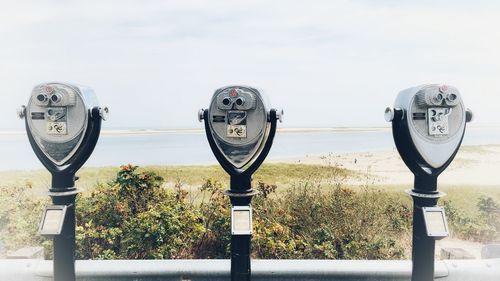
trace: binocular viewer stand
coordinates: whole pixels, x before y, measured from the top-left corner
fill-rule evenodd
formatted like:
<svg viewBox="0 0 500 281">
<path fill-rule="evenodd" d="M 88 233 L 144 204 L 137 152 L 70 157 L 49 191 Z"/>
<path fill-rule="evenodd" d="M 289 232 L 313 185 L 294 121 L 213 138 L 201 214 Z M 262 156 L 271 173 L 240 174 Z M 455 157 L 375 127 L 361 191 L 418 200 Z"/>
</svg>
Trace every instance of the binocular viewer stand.
<svg viewBox="0 0 500 281">
<path fill-rule="evenodd" d="M 76 225 L 76 217 L 75 213 L 76 203 L 76 195 L 82 191 L 75 187 L 76 173 L 91 155 L 97 143 L 100 133 L 102 120 L 99 114 L 99 108 L 95 107 L 91 111 L 87 129 L 82 144 L 73 157 L 65 167 L 59 167 L 46 158 L 38 146 L 34 145 L 33 137 L 29 131 L 28 136 L 37 156 L 43 164 L 52 174 L 52 186 L 48 194 L 52 199 L 54 205 L 47 208 L 44 214 L 44 222 L 41 223 L 40 230 L 42 234 L 50 211 L 54 207 L 65 207 L 65 214 L 61 214 L 60 218 L 62 226 L 59 231 L 51 233 L 44 232 L 46 236 L 53 237 L 54 271 L 54 281 L 67 281 L 76 280 L 75 271 L 75 253 L 76 247 L 75 243 L 76 237 L 75 229 Z"/>
<path fill-rule="evenodd" d="M 264 143 L 259 155 L 255 159 L 246 169 L 241 169 L 237 168 L 227 160 L 218 147 L 212 134 L 210 128 L 208 110 L 204 110 L 202 114 L 205 125 L 206 136 L 210 146 L 216 158 L 224 169 L 230 176 L 230 188 L 224 193 L 229 196 L 232 207 L 231 214 L 232 235 L 231 240 L 231 281 L 251 281 L 251 249 L 252 227 L 252 216 L 251 203 L 252 197 L 258 193 L 253 190 L 251 182 L 253 173 L 259 168 L 267 156 L 270 150 L 274 139 L 278 120 L 276 109 L 271 109 L 269 113 L 269 120 L 270 124 L 268 137 L 264 141 Z"/>
</svg>

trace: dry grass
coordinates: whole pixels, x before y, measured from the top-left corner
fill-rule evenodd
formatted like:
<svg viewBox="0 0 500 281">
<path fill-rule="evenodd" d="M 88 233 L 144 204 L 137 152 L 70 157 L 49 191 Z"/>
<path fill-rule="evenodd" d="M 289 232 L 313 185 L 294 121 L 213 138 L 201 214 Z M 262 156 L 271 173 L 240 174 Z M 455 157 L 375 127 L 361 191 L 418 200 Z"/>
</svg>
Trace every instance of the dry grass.
<svg viewBox="0 0 500 281">
<path fill-rule="evenodd" d="M 323 189 L 328 190 L 338 182 L 343 182 L 347 179 L 355 177 L 357 182 L 363 182 L 364 175 L 334 166 L 297 164 L 274 163 L 263 165 L 254 176 L 254 184 L 260 181 L 278 186 L 278 192 L 284 191 L 292 185 L 301 182 L 308 182 L 319 186 Z M 229 184 L 229 177 L 219 165 L 199 165 L 197 166 L 149 166 L 141 167 L 140 170 L 154 171 L 163 177 L 169 186 L 180 184 L 189 191 L 195 192 L 208 179 L 215 179 L 224 184 Z M 471 213 L 477 211 L 476 203 L 481 196 L 492 197 L 495 201 L 500 201 L 500 188 L 495 186 L 449 185 L 440 185 L 440 190 L 448 194 L 444 200 L 450 200 L 466 212 Z M 19 171 L 0 172 L 0 189 L 7 189 L 14 186 L 21 186 L 30 187 L 33 193 L 42 196 L 50 186 L 51 176 L 47 171 L 41 170 Z M 90 190 L 99 183 L 107 183 L 116 177 L 119 167 L 107 167 L 95 168 L 82 168 L 77 174 L 80 178 L 77 182 L 77 186 L 86 190 Z M 405 191 L 410 188 L 412 183 L 405 185 L 379 185 L 372 183 L 368 177 L 363 185 L 353 185 L 347 186 L 355 190 L 361 190 L 365 188 L 390 192 L 396 197 L 400 197 L 404 200 L 410 200 Z"/>
</svg>

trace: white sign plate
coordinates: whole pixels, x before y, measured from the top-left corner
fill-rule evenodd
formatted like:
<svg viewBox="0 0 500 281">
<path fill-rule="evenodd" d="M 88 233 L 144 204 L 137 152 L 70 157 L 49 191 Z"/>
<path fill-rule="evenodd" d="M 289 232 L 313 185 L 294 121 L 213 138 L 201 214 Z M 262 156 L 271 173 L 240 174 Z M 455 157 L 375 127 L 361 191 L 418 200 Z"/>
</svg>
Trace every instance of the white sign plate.
<svg viewBox="0 0 500 281">
<path fill-rule="evenodd" d="M 231 210 L 231 226 L 233 235 L 252 235 L 252 210 L 250 206 L 234 206 Z"/>
</svg>

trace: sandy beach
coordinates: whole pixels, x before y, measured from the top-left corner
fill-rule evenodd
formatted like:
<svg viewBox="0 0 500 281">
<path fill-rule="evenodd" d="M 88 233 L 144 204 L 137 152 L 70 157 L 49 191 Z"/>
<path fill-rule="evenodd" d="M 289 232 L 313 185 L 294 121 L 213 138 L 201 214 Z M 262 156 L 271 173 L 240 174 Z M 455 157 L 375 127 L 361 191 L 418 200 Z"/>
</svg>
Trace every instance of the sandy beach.
<svg viewBox="0 0 500 281">
<path fill-rule="evenodd" d="M 413 176 L 401 159 L 396 149 L 388 151 L 366 152 L 307 156 L 298 158 L 281 159 L 272 162 L 281 162 L 307 164 L 335 165 L 346 168 L 364 175 L 369 175 L 374 184 L 407 184 L 413 182 Z M 449 185 L 483 185 L 500 186 L 500 145 L 482 145 L 480 146 L 463 146 L 458 153 L 455 159 L 445 172 L 439 178 L 439 183 Z M 363 182 L 357 182 L 359 185 Z"/>
</svg>

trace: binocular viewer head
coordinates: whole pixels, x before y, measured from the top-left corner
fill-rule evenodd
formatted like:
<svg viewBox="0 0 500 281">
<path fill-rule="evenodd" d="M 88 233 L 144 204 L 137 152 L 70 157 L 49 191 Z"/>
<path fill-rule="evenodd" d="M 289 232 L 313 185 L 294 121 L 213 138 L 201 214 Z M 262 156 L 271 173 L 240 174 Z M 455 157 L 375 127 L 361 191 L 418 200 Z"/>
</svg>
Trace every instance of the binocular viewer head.
<svg viewBox="0 0 500 281">
<path fill-rule="evenodd" d="M 267 104 L 259 91 L 251 87 L 239 86 L 228 86 L 216 90 L 212 98 L 208 112 L 210 131 L 219 149 L 228 161 L 237 168 L 241 168 L 248 164 L 262 148 L 262 145 L 269 132 L 268 119 L 268 109 Z"/>
<path fill-rule="evenodd" d="M 31 94 L 27 106 L 20 109 L 20 116 L 26 118 L 26 127 L 29 135 L 33 140 L 32 145 L 35 145 L 43 154 L 38 156 L 46 159 L 58 166 L 65 165 L 75 154 L 83 143 L 88 132 L 89 126 L 93 127 L 93 123 L 102 118 L 106 118 L 107 108 L 99 108 L 96 96 L 90 88 L 64 83 L 59 83 L 46 83 L 35 86 Z M 99 118 L 95 118 L 97 113 Z"/>
<path fill-rule="evenodd" d="M 393 108 L 387 108 L 385 114 L 386 120 L 393 123 L 393 130 L 395 142 L 402 157 L 409 166 L 416 164 L 422 168 L 431 170 L 445 168 L 451 161 L 458 150 L 465 132 L 465 124 L 472 120 L 472 112 L 464 107 L 462 98 L 457 88 L 445 85 L 432 84 L 418 86 L 401 91 L 397 97 Z"/>
<path fill-rule="evenodd" d="M 270 113 L 265 97 L 255 88 L 244 86 L 228 86 L 216 90 L 211 100 L 210 105 L 207 111 L 201 110 L 199 114 L 200 121 L 205 118 L 208 118 L 204 122 L 208 123 L 207 130 L 207 136 L 214 141 L 216 147 L 212 148 L 216 156 L 220 153 L 234 168 L 240 169 L 253 162 L 257 156 L 261 153 L 269 136 L 271 120 Z M 279 120 L 283 114 L 280 113 L 275 115 Z"/>
</svg>

